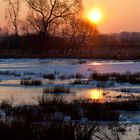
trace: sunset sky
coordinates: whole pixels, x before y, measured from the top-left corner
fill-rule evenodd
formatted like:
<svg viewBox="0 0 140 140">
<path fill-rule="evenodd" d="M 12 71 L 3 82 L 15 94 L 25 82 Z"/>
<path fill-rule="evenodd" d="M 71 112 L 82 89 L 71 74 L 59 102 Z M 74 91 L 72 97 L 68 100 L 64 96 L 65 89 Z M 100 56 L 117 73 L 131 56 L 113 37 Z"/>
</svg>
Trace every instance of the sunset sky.
<svg viewBox="0 0 140 140">
<path fill-rule="evenodd" d="M 100 32 L 107 33 L 117 32 L 126 31 L 135 31 L 140 32 L 140 0 L 84 0 L 83 3 L 84 3 L 85 13 L 86 13 L 93 9 L 98 9 L 102 12 L 103 16 L 103 17 L 102 21 L 98 24 L 98 29 L 99 27 Z M 4 23 L 4 19 L 3 4 L 4 2 L 1 0 L 0 1 L 1 16 L 0 14 L 1 21 L 0 19 L 2 25 Z"/>
<path fill-rule="evenodd" d="M 103 13 L 104 18 L 102 22 L 98 25 L 98 29 L 99 28 L 101 32 L 113 32 L 130 31 L 140 31 L 140 0 L 84 0 L 85 10 L 87 11 L 95 7 L 95 8 L 99 8 Z"/>
</svg>

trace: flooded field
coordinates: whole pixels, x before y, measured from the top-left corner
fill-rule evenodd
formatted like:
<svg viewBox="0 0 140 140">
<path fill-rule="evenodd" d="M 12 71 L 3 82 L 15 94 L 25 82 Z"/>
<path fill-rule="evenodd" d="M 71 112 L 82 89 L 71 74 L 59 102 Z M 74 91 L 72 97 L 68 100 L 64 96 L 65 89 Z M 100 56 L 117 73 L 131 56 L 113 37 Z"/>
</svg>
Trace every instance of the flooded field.
<svg viewBox="0 0 140 140">
<path fill-rule="evenodd" d="M 42 96 L 44 88 L 59 86 L 65 86 L 70 88 L 71 92 L 66 94 L 61 95 L 65 98 L 70 101 L 74 99 L 82 99 L 80 98 L 86 99 L 99 100 L 103 102 L 108 101 L 112 101 L 119 100 L 128 99 L 132 97 L 140 97 L 140 87 L 139 83 L 134 85 L 127 82 L 121 83 L 113 82 L 113 85 L 108 85 L 110 81 L 105 82 L 97 83 L 99 81 L 92 81 L 84 83 L 76 83 L 79 79 L 83 81 L 87 81 L 90 74 L 94 72 L 101 73 L 124 73 L 128 72 L 133 73 L 140 72 L 140 61 L 113 61 L 105 60 L 107 61 L 97 60 L 98 61 L 93 60 L 63 59 L 7 59 L 1 59 L 0 62 L 0 101 L 7 99 L 12 99 L 13 104 L 20 104 L 24 103 L 31 104 L 38 104 L 38 98 Z M 21 85 L 21 79 L 25 79 L 40 80 L 42 84 L 40 85 L 31 85 L 29 86 Z M 73 77 L 77 74 L 81 75 L 81 77 Z M 53 96 L 53 94 L 48 94 L 48 96 Z M 55 76 L 55 79 L 49 76 Z M 67 75 L 67 78 L 62 78 Z M 107 84 L 104 87 L 103 84 Z M 48 75 L 48 77 L 43 76 Z M 101 86 L 97 86 L 97 84 L 100 85 Z"/>
<path fill-rule="evenodd" d="M 123 129 L 125 132 L 122 139 L 129 139 L 129 134 L 133 133 L 135 138 L 139 137 L 140 111 L 139 112 L 140 92 L 140 61 L 118 61 L 100 60 L 96 61 L 94 60 L 62 59 L 0 59 L 0 98 L 1 108 L 6 108 L 9 104 L 9 114 L 12 113 L 8 117 L 14 116 L 17 120 L 18 111 L 20 110 L 22 112 L 21 119 L 24 115 L 25 119 L 26 117 L 35 116 L 39 122 L 44 122 L 45 117 L 45 125 L 48 121 L 53 123 L 55 119 L 58 119 L 58 122 L 63 120 L 65 122 L 69 121 L 77 124 L 91 124 L 98 123 L 107 130 L 109 134 L 111 129 L 107 129 L 107 125 L 111 122 L 116 122 L 121 125 L 125 126 Z M 33 121 L 35 119 L 30 119 Z M 132 129 L 130 132 L 130 127 Z M 26 116 L 25 114 L 29 114 Z"/>
</svg>

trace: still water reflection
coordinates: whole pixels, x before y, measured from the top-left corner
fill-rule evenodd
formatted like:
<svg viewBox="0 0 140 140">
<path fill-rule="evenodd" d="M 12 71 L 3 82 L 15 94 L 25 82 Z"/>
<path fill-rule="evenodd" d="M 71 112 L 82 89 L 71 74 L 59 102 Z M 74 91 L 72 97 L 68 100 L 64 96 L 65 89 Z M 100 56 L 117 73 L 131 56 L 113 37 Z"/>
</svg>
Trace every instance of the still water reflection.
<svg viewBox="0 0 140 140">
<path fill-rule="evenodd" d="M 87 98 L 91 99 L 92 100 L 96 100 L 101 102 L 105 100 L 104 96 L 103 95 L 103 90 L 99 89 L 91 89 L 87 95 Z M 90 97 L 88 97 L 88 96 L 89 96 Z"/>
<path fill-rule="evenodd" d="M 60 96 L 66 100 L 69 101 L 77 100 L 82 99 L 95 101 L 100 102 L 116 101 L 130 99 L 130 97 L 140 97 L 140 94 L 138 93 L 123 93 L 119 91 L 115 91 L 114 89 L 107 89 L 91 88 L 87 89 L 81 88 L 71 88 L 72 92 L 73 93 L 64 93 L 60 94 L 46 93 L 44 95 L 51 98 L 53 97 Z M 38 104 L 38 99 L 43 96 L 43 91 L 44 87 L 25 87 L 18 85 L 20 86 L 2 86 L 1 84 L 0 89 L 0 102 L 6 99 L 11 100 L 12 100 L 14 105 L 19 104 Z"/>
<path fill-rule="evenodd" d="M 20 85 L 20 79 L 27 78 L 37 79 L 41 79 L 42 80 L 44 84 L 44 85 L 51 84 L 52 87 L 55 84 L 69 85 L 73 81 L 67 80 L 59 81 L 57 80 L 49 82 L 50 81 L 43 81 L 41 77 L 40 76 L 41 74 L 52 73 L 55 71 L 61 75 L 62 74 L 70 74 L 81 73 L 87 75 L 91 72 L 96 71 L 100 73 L 106 73 L 113 72 L 122 73 L 128 71 L 133 73 L 134 72 L 139 72 L 140 68 L 140 63 L 138 60 L 137 62 L 131 61 L 108 61 L 110 60 L 105 61 L 99 60 L 100 61 L 90 60 L 85 60 L 85 63 L 79 63 L 79 59 L 67 59 L 69 60 L 61 59 L 0 59 L 0 102 L 4 99 L 8 99 L 12 98 L 15 105 L 23 102 L 26 103 L 37 104 L 38 102 L 38 98 L 42 96 L 43 88 L 45 88 L 44 86 L 34 87 L 33 86 L 29 87 L 25 87 Z M 130 93 L 123 93 L 118 90 L 108 89 L 96 89 L 92 87 L 88 88 L 81 87 L 79 88 L 73 88 L 72 86 L 73 94 L 63 94 L 63 97 L 67 99 L 68 100 L 80 99 L 82 98 L 87 99 L 91 99 L 97 101 L 103 102 L 107 100 L 107 98 L 112 101 L 114 97 L 129 96 L 132 94 Z M 134 92 L 138 95 L 140 92 L 140 90 L 136 90 L 139 92 Z M 13 74 L 8 74 L 8 73 L 12 72 L 15 73 L 15 75 Z M 20 75 L 18 76 L 14 76 L 17 74 L 16 73 Z M 7 74 L 6 73 L 4 74 L 7 70 Z M 49 95 L 52 96 L 53 94 Z M 105 94 L 108 93 L 110 94 Z"/>
</svg>

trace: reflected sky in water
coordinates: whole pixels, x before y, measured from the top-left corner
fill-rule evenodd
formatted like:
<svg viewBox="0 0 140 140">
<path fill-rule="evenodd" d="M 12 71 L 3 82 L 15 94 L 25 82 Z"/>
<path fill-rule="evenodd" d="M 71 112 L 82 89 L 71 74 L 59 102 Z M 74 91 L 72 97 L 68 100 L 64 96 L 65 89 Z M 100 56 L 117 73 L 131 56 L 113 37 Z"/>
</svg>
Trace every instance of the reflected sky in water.
<svg viewBox="0 0 140 140">
<path fill-rule="evenodd" d="M 120 61 L 104 60 L 83 60 L 84 63 L 78 63 L 82 60 L 74 59 L 18 59 L 0 59 L 0 71 L 9 71 L 26 72 L 33 72 L 37 73 L 42 72 L 52 72 L 56 70 L 63 73 L 75 73 L 79 72 L 84 73 L 82 72 L 87 73 L 90 68 L 92 71 L 96 71 L 100 73 L 117 72 L 127 72 L 125 71 L 134 72 L 138 72 L 140 69 L 140 62 L 138 61 Z"/>
<path fill-rule="evenodd" d="M 72 89 L 72 93 L 55 94 L 51 93 L 45 93 L 44 95 L 47 97 L 51 98 L 53 97 L 60 96 L 66 100 L 69 101 L 85 99 L 88 100 L 100 102 L 112 101 L 121 100 L 126 100 L 128 97 L 128 99 L 132 96 L 136 96 L 140 97 L 140 94 L 136 93 L 123 93 L 119 91 L 115 91 L 114 89 L 107 89 L 93 88 L 89 89 L 77 88 Z M 11 100 L 11 99 L 13 100 L 13 104 L 24 104 L 22 103 L 29 104 L 38 104 L 38 99 L 43 96 L 42 95 L 44 87 L 37 87 L 33 86 L 25 87 L 18 85 L 20 86 L 2 86 L 1 84 L 0 89 L 0 102 L 3 100 L 7 99 Z"/>
<path fill-rule="evenodd" d="M 91 100 L 104 101 L 103 90 L 99 89 L 91 89 L 87 95 L 87 98 L 91 99 Z M 88 98 L 88 96 L 89 96 L 89 97 Z"/>
<path fill-rule="evenodd" d="M 38 79 L 40 75 L 40 73 L 52 73 L 55 71 L 59 72 L 59 74 L 70 74 L 77 73 L 88 74 L 91 72 L 96 71 L 100 73 L 118 72 L 119 73 L 128 71 L 133 73 L 134 72 L 140 72 L 140 62 L 138 61 L 112 61 L 108 60 L 106 61 L 100 60 L 94 61 L 96 60 L 83 60 L 84 63 L 78 63 L 82 60 L 74 59 L 22 59 L 0 59 L 0 71 L 13 71 L 18 73 L 22 75 L 18 77 L 16 77 L 8 75 L 0 75 L 0 80 L 2 80 L 2 82 L 0 82 L 0 100 L 13 98 L 14 100 L 14 104 L 17 104 L 22 102 L 29 103 L 33 104 L 33 103 L 37 104 L 38 100 L 38 97 L 41 97 L 42 95 L 43 90 L 44 86 L 42 87 L 26 87 L 20 86 L 20 79 L 25 78 L 24 74 L 27 73 L 26 77 L 30 77 L 34 79 Z M 130 96 L 131 93 L 121 93 L 120 91 L 116 91 L 113 89 L 97 89 L 90 87 L 90 89 L 78 88 L 72 89 L 74 93 L 68 94 L 63 94 L 63 97 L 67 99 L 67 100 L 82 99 L 91 99 L 91 100 L 103 102 L 107 100 L 112 100 L 116 97 L 121 95 L 124 96 Z M 65 80 L 61 81 L 58 80 L 54 81 L 43 81 L 44 85 L 49 83 L 54 84 L 60 84 L 64 85 L 68 84 L 73 81 L 67 80 Z M 33 73 L 33 75 L 31 75 L 28 73 Z"/>
</svg>

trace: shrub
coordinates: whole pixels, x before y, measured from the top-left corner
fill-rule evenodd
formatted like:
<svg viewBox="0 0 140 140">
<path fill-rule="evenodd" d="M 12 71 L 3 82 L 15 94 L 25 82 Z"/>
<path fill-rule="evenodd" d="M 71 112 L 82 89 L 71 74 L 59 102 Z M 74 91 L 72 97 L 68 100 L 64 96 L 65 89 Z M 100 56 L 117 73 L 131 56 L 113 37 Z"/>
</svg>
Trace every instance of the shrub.
<svg viewBox="0 0 140 140">
<path fill-rule="evenodd" d="M 89 82 L 90 81 L 84 80 L 76 80 L 71 84 L 88 84 Z"/>
<path fill-rule="evenodd" d="M 70 88 L 62 86 L 54 86 L 56 87 L 45 88 L 43 92 L 44 93 L 70 93 L 70 91 L 71 93 Z"/>
<path fill-rule="evenodd" d="M 8 100 L 3 100 L 0 104 L 0 108 L 11 108 L 13 103 L 12 100 L 10 100 L 6 99 Z"/>
<path fill-rule="evenodd" d="M 55 80 L 55 74 L 44 74 L 43 77 L 44 79 Z"/>
<path fill-rule="evenodd" d="M 42 84 L 41 80 L 21 80 L 20 84 L 26 86 L 38 85 L 42 85 Z"/>
</svg>

